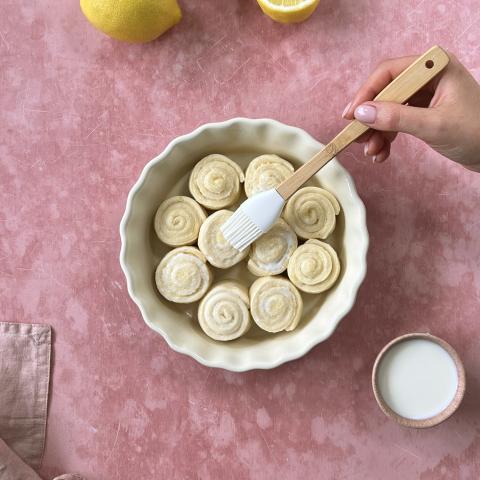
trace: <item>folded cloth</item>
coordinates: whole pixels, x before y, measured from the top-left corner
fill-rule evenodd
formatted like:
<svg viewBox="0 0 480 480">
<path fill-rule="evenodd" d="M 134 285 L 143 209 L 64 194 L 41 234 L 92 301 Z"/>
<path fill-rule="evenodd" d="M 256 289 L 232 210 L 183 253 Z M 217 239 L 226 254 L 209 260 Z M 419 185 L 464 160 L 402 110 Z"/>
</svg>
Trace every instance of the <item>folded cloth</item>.
<svg viewBox="0 0 480 480">
<path fill-rule="evenodd" d="M 77 474 L 67 474 L 56 477 L 52 480 L 86 480 L 81 475 Z"/>
<path fill-rule="evenodd" d="M 41 480 L 41 478 L 17 455 L 6 445 L 4 441 L 0 439 L 0 480 Z"/>
<path fill-rule="evenodd" d="M 0 439 L 0 480 L 42 480 L 27 464 L 6 445 L 4 441 Z M 76 474 L 66 474 L 55 478 L 54 480 L 84 480 L 84 478 Z"/>
<path fill-rule="evenodd" d="M 51 334 L 51 329 L 49 325 L 34 324 L 0 323 L 0 438 L 20 457 L 33 468 L 39 468 L 43 456 L 45 436 L 50 368 Z"/>
<path fill-rule="evenodd" d="M 33 470 L 40 466 L 44 450 L 50 369 L 51 329 L 50 325 L 9 323 L 0 322 L 0 480 L 42 480 Z M 82 476 L 75 474 L 65 474 L 53 480 L 83 480 Z"/>
</svg>

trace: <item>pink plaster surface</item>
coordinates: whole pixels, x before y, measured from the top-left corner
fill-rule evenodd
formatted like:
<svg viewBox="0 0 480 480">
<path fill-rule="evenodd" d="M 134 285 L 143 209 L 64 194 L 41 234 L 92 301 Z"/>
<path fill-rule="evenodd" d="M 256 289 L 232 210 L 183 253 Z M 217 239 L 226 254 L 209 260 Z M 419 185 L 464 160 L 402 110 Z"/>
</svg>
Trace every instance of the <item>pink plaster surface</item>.
<svg viewBox="0 0 480 480">
<path fill-rule="evenodd" d="M 298 26 L 277 25 L 261 14 L 254 0 L 181 1 L 185 19 L 161 39 L 145 46 L 121 44 L 98 33 L 84 20 L 76 0 L 2 0 L 0 18 L 0 182 L 0 301 L 3 321 L 46 322 L 54 327 L 54 359 L 46 452 L 41 473 L 45 477 L 76 470 L 90 480 L 205 479 L 480 479 L 480 264 L 480 177 L 448 162 L 412 138 L 399 137 L 388 164 L 376 166 L 364 158 L 358 145 L 339 157 L 352 174 L 367 208 L 371 244 L 368 274 L 355 306 L 332 337 L 303 358 L 274 370 L 237 374 L 205 368 L 191 359 L 171 351 L 160 336 L 148 329 L 128 295 L 117 258 L 119 250 L 118 226 L 128 192 L 146 162 L 160 152 L 170 140 L 206 122 L 224 120 L 235 116 L 270 117 L 305 129 L 324 142 L 342 127 L 341 112 L 362 81 L 381 58 L 421 52 L 436 42 L 454 51 L 480 79 L 480 13 L 477 0 L 412 1 L 324 0 L 311 20 Z M 375 403 L 370 384 L 371 369 L 378 350 L 396 335 L 414 331 L 428 331 L 450 341 L 464 360 L 468 378 L 466 399 L 458 413 L 443 425 L 427 431 L 404 430 L 384 417 Z"/>
</svg>

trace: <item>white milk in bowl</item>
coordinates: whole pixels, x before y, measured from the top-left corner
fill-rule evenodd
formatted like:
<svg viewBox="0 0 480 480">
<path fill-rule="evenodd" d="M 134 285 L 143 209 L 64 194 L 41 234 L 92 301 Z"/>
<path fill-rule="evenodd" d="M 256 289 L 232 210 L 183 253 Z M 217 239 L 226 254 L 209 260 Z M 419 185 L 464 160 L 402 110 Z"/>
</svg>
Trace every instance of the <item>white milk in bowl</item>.
<svg viewBox="0 0 480 480">
<path fill-rule="evenodd" d="M 436 341 L 428 339 L 428 335 L 422 338 L 415 337 L 402 340 L 388 348 L 379 361 L 376 374 L 376 387 L 384 402 L 399 416 L 416 421 L 423 421 L 437 416 L 446 410 L 452 403 L 456 396 L 459 385 L 459 377 L 456 364 L 451 354 Z"/>
</svg>

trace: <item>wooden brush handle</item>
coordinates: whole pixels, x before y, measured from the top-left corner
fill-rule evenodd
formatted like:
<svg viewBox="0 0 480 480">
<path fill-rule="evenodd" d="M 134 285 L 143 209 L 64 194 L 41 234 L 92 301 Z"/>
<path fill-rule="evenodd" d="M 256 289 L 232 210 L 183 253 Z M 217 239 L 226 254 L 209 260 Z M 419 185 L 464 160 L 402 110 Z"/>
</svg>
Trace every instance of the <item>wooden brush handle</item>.
<svg viewBox="0 0 480 480">
<path fill-rule="evenodd" d="M 389 84 L 375 97 L 374 101 L 386 101 L 400 103 L 404 103 L 424 86 L 446 67 L 449 61 L 449 57 L 443 49 L 438 46 L 434 46 L 414 62 Z M 314 156 L 291 176 L 281 183 L 277 188 L 278 193 L 286 200 L 335 156 L 353 142 L 370 128 L 354 119 L 332 140 L 326 145 L 324 149 Z"/>
</svg>

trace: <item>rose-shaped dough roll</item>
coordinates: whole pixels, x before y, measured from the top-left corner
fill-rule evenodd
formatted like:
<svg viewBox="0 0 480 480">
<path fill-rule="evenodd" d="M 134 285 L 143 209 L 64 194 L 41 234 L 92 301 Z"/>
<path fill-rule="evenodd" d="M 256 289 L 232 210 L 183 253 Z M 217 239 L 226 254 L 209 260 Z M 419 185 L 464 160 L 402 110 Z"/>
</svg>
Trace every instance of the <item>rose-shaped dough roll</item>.
<svg viewBox="0 0 480 480">
<path fill-rule="evenodd" d="M 249 309 L 249 297 L 247 288 L 237 282 L 231 281 L 224 281 L 213 286 L 205 296 L 200 303 L 198 311 L 198 321 L 203 331 L 210 337 L 216 340 L 227 341 L 235 339 L 247 332 L 251 325 L 251 319 Z"/>
<path fill-rule="evenodd" d="M 336 225 L 336 216 L 340 211 L 340 206 L 333 194 L 326 190 L 318 187 L 305 187 L 298 190 L 288 201 L 285 208 L 283 216 L 300 238 L 307 239 L 316 238 L 325 239 L 332 233 Z"/>
<path fill-rule="evenodd" d="M 154 227 L 157 235 L 161 241 L 170 246 L 179 246 L 190 245 L 196 242 L 199 232 L 201 224 L 205 221 L 206 217 L 205 211 L 196 201 L 189 197 L 183 196 L 174 196 L 164 201 L 159 207 L 156 213 L 154 221 Z"/>
<path fill-rule="evenodd" d="M 244 181 L 244 174 L 240 167 L 226 156 L 218 154 L 213 154 L 205 157 L 196 164 L 190 176 L 189 183 L 189 190 L 197 202 L 209 209 L 214 210 L 218 210 L 229 206 L 236 202 L 241 192 L 240 184 Z"/>
<path fill-rule="evenodd" d="M 177 248 L 167 253 L 158 266 L 156 270 L 155 277 L 156 284 L 160 294 L 168 300 L 178 303 L 191 303 L 197 301 L 206 293 L 212 282 L 213 276 L 206 262 L 205 256 L 196 248 L 188 246 Z"/>
<path fill-rule="evenodd" d="M 289 162 L 278 156 L 273 154 L 267 154 L 254 158 L 249 164 L 245 174 L 245 192 L 248 197 L 253 195 L 276 187 L 294 173 L 294 168 Z"/>
<path fill-rule="evenodd" d="M 271 229 L 252 244 L 250 251 L 247 267 L 250 272 L 258 276 L 264 276 L 280 274 L 287 269 L 288 262 L 290 257 L 297 247 L 298 243 L 297 237 L 295 233 L 287 223 L 282 219 L 278 219 Z"/>
<path fill-rule="evenodd" d="M 299 324 L 303 310 L 303 302 L 300 294 L 294 285 L 288 280 L 282 277 L 263 277 L 256 280 L 250 287 L 250 308 L 252 316 L 256 324 L 261 328 L 269 332 L 291 331 Z"/>
<path fill-rule="evenodd" d="M 332 287 L 339 275 L 341 267 L 336 251 L 327 243 L 313 239 L 307 241 L 305 244 L 298 247 L 291 257 L 288 266 L 288 275 L 291 281 L 301 290 L 308 293 L 319 293 L 327 290 Z"/>
<path fill-rule="evenodd" d="M 221 210 L 210 215 L 200 228 L 198 243 L 199 248 L 205 256 L 210 264 L 218 268 L 228 268 L 238 263 L 246 257 L 249 252 L 249 247 L 241 252 L 235 249 L 225 238 L 220 230 L 221 226 L 233 215 L 233 212 L 226 210 Z"/>
</svg>

